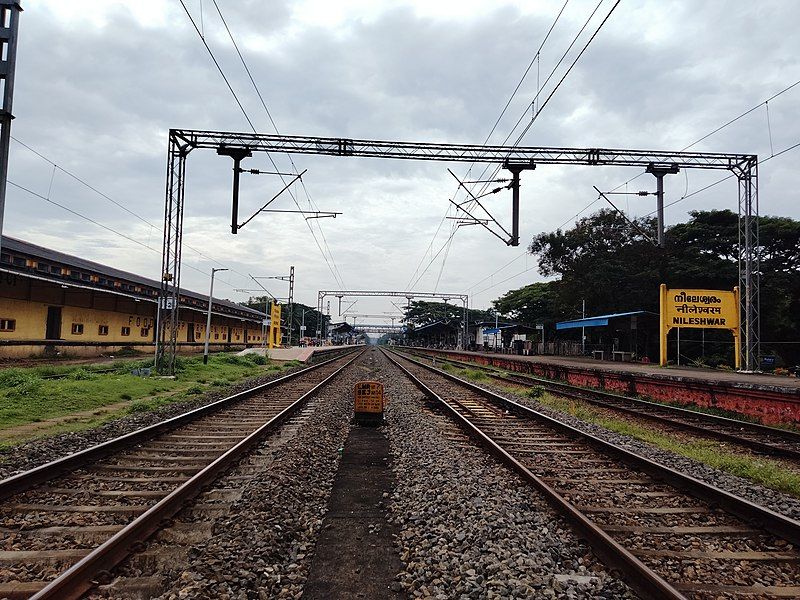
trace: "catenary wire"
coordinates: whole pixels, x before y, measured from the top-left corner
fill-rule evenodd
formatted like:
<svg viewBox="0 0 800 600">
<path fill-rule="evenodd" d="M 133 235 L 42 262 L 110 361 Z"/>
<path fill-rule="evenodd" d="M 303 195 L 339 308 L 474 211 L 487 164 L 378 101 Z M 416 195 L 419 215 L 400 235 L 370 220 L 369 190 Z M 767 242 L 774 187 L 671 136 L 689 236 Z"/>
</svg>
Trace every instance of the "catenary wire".
<svg viewBox="0 0 800 600">
<path fill-rule="evenodd" d="M 601 6 L 605 0 L 599 0 L 579 31 L 573 38 L 567 49 L 563 52 L 556 64 L 551 70 L 543 85 L 534 97 L 531 104 L 536 102 L 539 96 L 544 90 L 568 54 Z M 528 114 L 528 104 L 500 145 L 505 145 Z M 491 175 L 485 178 L 490 180 L 494 178 L 503 166 L 497 165 Z M 490 166 L 485 166 L 478 179 L 483 179 Z M 543 104 L 532 120 L 531 124 L 544 108 Z M 483 193 L 488 184 L 484 184 L 479 190 L 478 194 Z"/>
<path fill-rule="evenodd" d="M 133 216 L 152 229 L 162 233 L 163 230 L 155 225 L 151 222 L 137 213 L 131 210 L 82 178 L 58 164 L 28 144 L 13 136 L 10 136 L 13 140 L 46 162 L 53 166 L 54 171 L 58 170 L 79 183 L 106 200 Z M 184 242 L 184 246 L 196 253 L 201 257 L 218 265 L 225 267 L 226 265 L 220 261 L 204 253 L 200 250 Z M 246 278 L 246 275 L 231 267 L 226 267 L 230 271 L 239 275 Z"/>
<path fill-rule="evenodd" d="M 38 193 L 26 187 L 16 183 L 11 180 L 7 180 L 8 184 L 25 192 L 31 195 L 47 202 L 59 208 L 91 223 L 107 231 L 155 253 L 160 254 L 160 250 L 117 230 L 98 221 L 48 197 Z M 185 264 L 187 268 L 194 270 L 206 276 L 208 273 L 190 264 Z M 233 288 L 235 286 L 221 279 L 220 282 Z"/>
<path fill-rule="evenodd" d="M 763 101 L 750 108 L 733 118 L 681 149 L 680 151 L 685 151 L 689 149 L 719 132 L 760 108 L 762 105 L 766 105 L 771 101 L 777 98 L 787 92 L 800 85 L 800 80 L 798 80 L 779 91 Z M 642 172 L 616 187 L 609 191 L 615 191 L 646 174 L 645 172 Z"/>
<path fill-rule="evenodd" d="M 276 134 L 280 135 L 280 132 L 247 63 L 231 30 L 216 0 L 212 0 L 214 5 L 239 58 L 266 114 Z M 317 221 L 318 228 L 323 239 L 323 243 L 333 265 L 332 274 L 339 285 L 345 287 L 344 281 L 325 237 L 321 224 Z M 305 182 L 301 179 L 301 185 L 311 208 L 317 208 L 308 191 Z M 290 153 L 286 153 L 295 174 L 300 173 Z M 288 192 L 298 210 L 302 210 L 291 188 Z M 316 241 L 316 236 L 312 226 L 309 221 L 305 220 L 307 227 Z M 324 252 L 317 241 L 321 253 L 325 256 Z M 269 153 L 267 153 L 273 165 L 275 164 Z M 280 175 L 281 179 L 285 183 L 284 176 Z"/>
<path fill-rule="evenodd" d="M 255 132 L 257 131 L 252 121 L 243 106 L 231 84 L 201 32 L 183 0 L 179 0 L 191 23 L 211 58 L 234 98 L 250 128 Z M 334 277 L 334 280 L 338 282 L 337 276 L 332 268 L 328 259 L 312 230 L 312 235 L 318 248 L 322 254 L 329 269 Z M 276 171 L 280 171 L 269 153 L 268 156 L 269 160 L 275 167 Z"/>
<path fill-rule="evenodd" d="M 782 89 L 763 101 L 750 108 L 711 131 L 683 148 L 681 151 L 685 151 L 708 138 L 755 111 L 762 106 L 800 85 L 800 79 Z M 679 199 L 665 205 L 665 208 L 673 205 L 683 200 L 717 185 L 731 178 L 731 175 L 688 194 L 688 178 L 686 184 L 686 189 L 683 196 Z M 598 197 L 593 200 L 577 213 L 562 223 L 557 229 L 560 229 L 575 219 L 598 202 L 600 198 Z M 629 184 L 646 173 L 639 173 L 634 177 L 609 190 L 615 191 Z M 760 162 L 765 162 L 771 158 L 789 151 L 797 147 L 796 144 Z M 504 266 L 468 289 L 471 289 L 505 268 Z M 643 216 L 651 216 L 658 211 L 653 211 Z"/>
<path fill-rule="evenodd" d="M 514 89 L 484 141 L 482 147 L 487 144 L 506 112 L 535 62 L 540 60 L 540 54 L 570 0 L 565 0 L 533 57 Z M 451 211 L 451 205 L 448 206 L 425 252 L 418 263 L 407 287 L 413 287 L 421 278 L 414 280 L 425 259 L 431 251 L 441 229 Z M 445 244 L 449 247 L 457 230 L 455 223 Z M 475 164 L 473 161 L 466 172 L 465 178 L 469 176 Z M 441 264 L 439 279 L 444 268 L 446 257 Z M 454 199 L 458 196 L 461 186 L 459 185 L 455 192 Z M 430 267 L 430 263 L 423 272 L 423 276 Z M 537 64 L 537 89 L 538 87 L 538 62 Z"/>
</svg>

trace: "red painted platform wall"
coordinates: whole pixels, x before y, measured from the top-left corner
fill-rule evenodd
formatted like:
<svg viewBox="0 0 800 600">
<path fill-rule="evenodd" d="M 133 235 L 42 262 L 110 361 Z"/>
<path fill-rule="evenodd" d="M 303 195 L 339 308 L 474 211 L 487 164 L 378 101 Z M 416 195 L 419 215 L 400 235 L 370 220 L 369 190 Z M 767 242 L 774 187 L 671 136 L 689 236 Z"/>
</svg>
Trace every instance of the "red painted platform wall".
<svg viewBox="0 0 800 600">
<path fill-rule="evenodd" d="M 581 386 L 598 388 L 621 393 L 639 395 L 659 401 L 722 409 L 754 417 L 766 424 L 800 424 L 800 391 L 788 390 L 784 392 L 759 388 L 745 388 L 725 382 L 709 382 L 677 376 L 645 375 L 543 363 L 524 360 L 507 355 L 487 356 L 469 353 L 423 349 L 417 348 L 421 351 L 446 355 L 458 360 L 471 361 L 511 371 L 526 373 Z"/>
</svg>

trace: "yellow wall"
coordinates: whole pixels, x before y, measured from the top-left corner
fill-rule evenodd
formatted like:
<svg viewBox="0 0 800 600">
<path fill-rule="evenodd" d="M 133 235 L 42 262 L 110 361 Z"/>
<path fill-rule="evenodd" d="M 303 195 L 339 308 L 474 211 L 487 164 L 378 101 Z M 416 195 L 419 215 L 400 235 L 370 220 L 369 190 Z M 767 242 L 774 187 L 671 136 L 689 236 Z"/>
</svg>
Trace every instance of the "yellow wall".
<svg viewBox="0 0 800 600">
<path fill-rule="evenodd" d="M 45 339 L 48 307 L 61 307 L 60 339 L 72 343 L 86 342 L 114 344 L 152 344 L 155 333 L 155 303 L 148 302 L 96 291 L 68 288 L 19 276 L 0 277 L 0 320 L 9 319 L 16 321 L 14 331 L 0 331 L 0 340 L 23 340 L 40 341 Z M 213 315 L 210 340 L 211 344 L 235 344 L 260 343 L 262 339 L 260 324 Z M 205 312 L 181 308 L 178 341 L 182 345 L 188 342 L 201 343 L 205 340 Z M 83 325 L 83 333 L 73 333 L 73 324 Z M 100 326 L 108 327 L 107 334 L 100 335 Z M 9 355 L 11 346 L 5 346 L 2 354 Z M 131 329 L 129 335 L 122 335 L 123 327 Z M 228 342 L 228 328 L 230 324 L 231 338 Z M 194 336 L 189 335 L 193 326 Z"/>
</svg>

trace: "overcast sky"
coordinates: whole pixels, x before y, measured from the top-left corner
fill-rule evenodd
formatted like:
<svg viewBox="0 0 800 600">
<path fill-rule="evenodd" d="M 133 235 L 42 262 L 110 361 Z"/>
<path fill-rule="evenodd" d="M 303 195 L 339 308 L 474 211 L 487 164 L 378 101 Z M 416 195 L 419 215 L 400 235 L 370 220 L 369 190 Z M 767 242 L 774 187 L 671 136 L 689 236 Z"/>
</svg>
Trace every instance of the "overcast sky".
<svg viewBox="0 0 800 600">
<path fill-rule="evenodd" d="M 130 241 L 10 185 L 3 233 L 158 279 L 168 128 L 249 131 L 246 122 L 178 0 L 22 0 L 12 135 L 106 195 L 100 196 L 13 140 L 9 179 L 136 240 Z M 333 157 L 294 156 L 310 197 L 321 210 L 343 212 L 337 219 L 310 220 L 317 240 L 299 215 L 262 214 L 234 237 L 229 231 L 231 160 L 200 149 L 188 157 L 183 287 L 206 292 L 210 267 L 224 265 L 216 295 L 242 301 L 250 294 L 233 290 L 254 288 L 247 275 L 281 275 L 296 266 L 296 300 L 315 306 L 318 289 L 376 289 L 470 293 L 472 306 L 485 307 L 503 292 L 541 279 L 524 248 L 534 234 L 570 225 L 577 213 L 602 208 L 592 187 L 612 189 L 641 172 L 630 168 L 547 166 L 523 173 L 521 247 L 508 247 L 479 226 L 461 227 L 443 252 L 454 222 L 447 220 L 434 238 L 457 187 L 447 168 L 464 178 L 468 165 Z M 217 0 L 281 134 L 482 144 L 560 10 L 563 1 L 329 1 Z M 623 0 L 523 138 L 522 145 L 680 150 L 800 79 L 800 2 Z M 598 2 L 571 0 L 490 141 L 500 145 L 520 117 L 527 126 L 538 88 L 543 102 L 615 2 L 605 0 L 549 82 L 544 83 Z M 764 158 L 800 142 L 799 85 L 740 120 L 697 145 L 692 150 L 755 153 Z M 259 132 L 274 133 L 211 0 L 184 0 Z M 800 148 L 761 165 L 761 213 L 800 217 L 796 175 Z M 685 220 L 690 209 L 737 208 L 736 182 L 732 179 L 667 209 L 668 223 Z M 242 175 L 241 214 L 247 216 L 283 187 L 278 177 Z M 667 178 L 667 202 L 726 176 L 724 172 L 692 171 Z M 484 204 L 510 230 L 510 191 L 489 196 Z M 631 217 L 654 210 L 652 197 L 615 196 Z M 388 300 L 360 300 L 350 312 L 378 314 L 396 310 Z M 656 187 L 649 174 L 628 185 L 630 191 Z M 267 169 L 267 158 L 257 154 L 243 166 Z M 286 155 L 273 156 L 281 170 L 293 169 Z M 286 295 L 282 282 L 267 283 L 277 296 Z M 301 206 L 309 206 L 305 190 L 294 188 Z M 273 207 L 294 209 L 286 194 Z M 476 165 L 469 177 L 476 178 L 485 165 Z"/>
</svg>

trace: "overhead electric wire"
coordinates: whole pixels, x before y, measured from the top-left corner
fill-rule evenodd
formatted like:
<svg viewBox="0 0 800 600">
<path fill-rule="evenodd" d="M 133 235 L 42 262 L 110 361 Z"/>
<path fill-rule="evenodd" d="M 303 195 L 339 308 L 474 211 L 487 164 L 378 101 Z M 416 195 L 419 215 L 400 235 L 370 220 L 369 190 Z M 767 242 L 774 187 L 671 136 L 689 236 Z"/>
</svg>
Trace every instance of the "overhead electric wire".
<svg viewBox="0 0 800 600">
<path fill-rule="evenodd" d="M 487 144 L 506 112 L 528 74 L 534 63 L 539 59 L 541 51 L 546 43 L 568 4 L 569 0 L 565 1 L 552 23 L 525 71 L 515 87 L 483 143 L 482 146 Z M 432 249 L 441 228 L 450 213 L 451 207 L 449 204 L 446 211 L 439 224 L 427 249 L 421 258 L 414 272 L 409 280 L 407 287 L 412 287 L 416 282 L 412 284 L 427 255 Z M 451 228 L 451 232 L 445 243 L 449 247 L 458 228 L 455 224 Z M 466 178 L 470 174 L 475 163 L 473 161 L 470 165 L 465 176 Z M 457 195 L 461 186 L 459 185 L 454 195 L 454 200 Z M 446 258 L 444 258 L 439 278 L 443 270 Z M 423 275 L 430 267 L 430 263 L 423 272 Z M 435 256 L 431 261 L 435 260 Z M 417 280 L 421 279 L 421 275 Z"/>
<path fill-rule="evenodd" d="M 86 181 L 85 179 L 66 169 L 28 144 L 17 138 L 12 135 L 10 138 L 49 164 L 53 166 L 55 172 L 56 169 L 68 176 L 98 195 L 136 218 L 149 227 L 159 232 L 163 232 L 163 229 L 157 226 L 137 213 L 111 197 Z M 207 255 L 198 249 L 184 242 L 184 246 L 196 253 L 203 258 L 224 267 L 228 268 L 228 270 L 241 276 L 246 278 L 246 275 L 231 267 L 227 267 L 224 263 Z"/>
<path fill-rule="evenodd" d="M 50 198 L 34 191 L 11 180 L 7 180 L 8 184 L 64 210 L 105 230 L 153 252 L 160 254 L 160 250 L 117 230 L 96 220 Z M 207 272 L 187 263 L 185 266 L 202 274 L 208 276 Z M 219 280 L 230 287 L 235 287 L 227 281 Z"/>
<path fill-rule="evenodd" d="M 280 135 L 280 132 L 247 63 L 225 18 L 216 0 L 212 0 L 214 5 L 238 56 L 266 114 L 276 134 Z M 306 219 L 306 224 L 315 240 L 320 251 L 323 255 L 334 279 L 342 288 L 346 287 L 336 264 L 320 223 L 316 223 L 318 227 L 332 264 L 333 269 L 317 239 L 312 226 Z M 300 182 L 311 208 L 318 209 L 312 199 L 302 178 Z M 290 153 L 286 153 L 295 174 L 300 173 Z M 289 194 L 298 209 L 302 210 L 293 192 L 289 189 Z M 277 166 L 269 153 L 266 154 L 278 172 Z M 286 183 L 284 176 L 280 175 L 282 181 Z"/>
<path fill-rule="evenodd" d="M 574 37 L 569 45 L 550 72 L 544 83 L 533 98 L 532 102 L 527 105 L 514 125 L 504 139 L 501 145 L 505 145 L 528 114 L 528 106 L 536 102 L 539 96 L 543 91 L 569 53 L 572 48 L 577 42 L 583 32 L 589 24 L 605 0 L 599 0 L 580 29 Z M 535 120 L 545 107 L 543 104 L 532 118 L 530 123 L 522 135 L 524 135 Z M 493 179 L 503 166 L 498 165 L 487 179 Z M 489 169 L 489 165 L 486 165 L 477 179 L 482 179 Z M 483 192 L 487 186 L 485 183 L 479 190 L 479 194 Z M 518 144 L 522 136 L 519 136 L 514 145 Z M 618 0 L 612 9 L 613 12 L 620 0 Z M 577 58 L 570 68 L 571 69 L 577 61 Z M 559 82 L 559 86 L 566 76 Z M 598 29 L 592 37 L 597 34 Z M 610 12 L 606 19 L 611 15 Z M 580 53 L 582 54 L 586 47 Z"/>
<path fill-rule="evenodd" d="M 514 145 L 517 146 L 524 136 L 533 124 L 539 113 L 546 107 L 550 100 L 584 53 L 621 2 L 621 0 L 617 0 L 606 16 L 586 43 L 562 77 L 528 124 L 524 129 L 517 139 Z"/>
<path fill-rule="evenodd" d="M 564 75 L 538 110 L 529 124 L 517 139 L 514 145 L 518 144 L 530 127 L 535 119 L 545 107 L 580 58 L 622 0 L 617 0 L 568 69 Z M 553 76 L 556 71 L 600 7 L 604 0 L 600 0 L 585 22 L 550 73 L 541 89 L 537 93 L 532 102 L 535 103 L 541 92 Z M 506 144 L 527 113 L 527 107 L 502 143 Z M 502 166 L 497 166 L 491 175 L 487 177 L 488 181 L 493 181 Z M 600 199 L 599 198 L 594 200 L 572 218 L 579 216 Z M 504 266 L 480 281 L 484 281 L 505 268 Z M 487 166 L 476 179 L 482 179 L 489 167 Z M 485 183 L 478 193 L 482 193 L 489 184 Z M 510 262 L 515 261 L 526 254 L 525 252 Z M 559 227 L 563 227 L 568 221 Z"/>
<path fill-rule="evenodd" d="M 800 80 L 798 80 L 774 94 L 768 98 L 743 112 L 737 116 L 729 120 L 716 128 L 709 133 L 696 140 L 679 151 L 685 151 L 714 135 L 724 129 L 760 108 L 762 106 L 767 105 L 771 101 L 794 88 L 800 84 Z M 642 172 L 609 191 L 615 191 L 646 174 L 646 172 Z"/>
<path fill-rule="evenodd" d="M 682 201 L 698 194 L 734 177 L 735 177 L 734 173 L 713 182 L 664 205 L 664 208 L 673 206 Z M 800 142 L 798 142 L 770 156 L 758 161 L 757 165 L 761 165 L 790 151 L 800 147 Z M 646 214 L 645 217 L 655 214 L 657 210 Z"/>
</svg>

